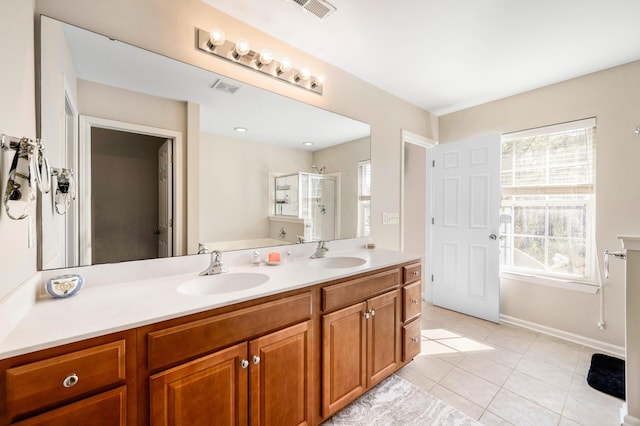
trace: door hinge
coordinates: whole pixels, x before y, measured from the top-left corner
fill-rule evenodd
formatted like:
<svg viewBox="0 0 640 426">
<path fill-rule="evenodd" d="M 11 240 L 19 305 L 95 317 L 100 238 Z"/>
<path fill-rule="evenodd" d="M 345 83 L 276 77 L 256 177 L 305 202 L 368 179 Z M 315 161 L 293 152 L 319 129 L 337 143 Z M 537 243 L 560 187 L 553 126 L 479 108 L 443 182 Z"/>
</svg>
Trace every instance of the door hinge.
<svg viewBox="0 0 640 426">
<path fill-rule="evenodd" d="M 435 223 L 435 218 L 432 217 L 432 218 L 431 222 L 433 226 Z"/>
<path fill-rule="evenodd" d="M 431 282 L 434 282 L 434 276 L 432 273 L 431 278 Z"/>
<path fill-rule="evenodd" d="M 435 160 L 432 160 L 432 167 L 435 167 Z"/>
<path fill-rule="evenodd" d="M 173 164 L 173 155 L 169 154 L 168 157 L 168 162 L 169 164 Z"/>
</svg>

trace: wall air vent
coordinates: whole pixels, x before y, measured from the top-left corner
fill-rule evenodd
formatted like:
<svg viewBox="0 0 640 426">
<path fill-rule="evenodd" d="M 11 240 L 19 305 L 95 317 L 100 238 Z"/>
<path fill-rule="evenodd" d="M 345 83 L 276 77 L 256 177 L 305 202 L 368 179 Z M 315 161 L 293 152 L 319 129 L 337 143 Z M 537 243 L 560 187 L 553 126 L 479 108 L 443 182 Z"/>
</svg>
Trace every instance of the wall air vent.
<svg viewBox="0 0 640 426">
<path fill-rule="evenodd" d="M 224 82 L 220 80 L 217 80 L 212 86 L 213 89 L 219 90 L 226 93 L 233 94 L 237 92 L 240 88 L 239 86 L 232 85 Z"/>
<path fill-rule="evenodd" d="M 293 0 L 294 3 L 302 7 L 304 11 L 310 13 L 314 15 L 321 20 L 324 19 L 337 10 L 335 6 L 323 0 Z"/>
</svg>

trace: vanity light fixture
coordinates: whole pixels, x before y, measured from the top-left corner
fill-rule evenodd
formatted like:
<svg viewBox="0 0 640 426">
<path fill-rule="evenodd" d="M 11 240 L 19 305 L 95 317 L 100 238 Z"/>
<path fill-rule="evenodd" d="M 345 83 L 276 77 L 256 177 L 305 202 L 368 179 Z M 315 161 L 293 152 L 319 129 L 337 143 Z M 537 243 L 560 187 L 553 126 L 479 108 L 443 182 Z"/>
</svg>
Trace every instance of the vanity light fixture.
<svg viewBox="0 0 640 426">
<path fill-rule="evenodd" d="M 249 42 L 243 38 L 235 41 L 227 40 L 224 33 L 220 28 L 215 28 L 210 31 L 196 29 L 197 46 L 199 50 L 234 63 L 239 64 L 277 79 L 313 92 L 322 95 L 324 82 L 321 77 L 312 75 L 308 68 L 304 67 L 297 69 L 293 67 L 290 59 L 285 57 L 278 61 L 274 59 L 272 52 L 268 48 L 257 51 L 251 50 Z"/>
<path fill-rule="evenodd" d="M 640 126 L 639 126 L 635 128 L 634 133 L 638 135 L 639 133 L 640 135 Z"/>
<path fill-rule="evenodd" d="M 236 132 L 243 133 L 248 131 L 248 129 L 244 127 L 234 127 L 234 129 Z"/>
</svg>

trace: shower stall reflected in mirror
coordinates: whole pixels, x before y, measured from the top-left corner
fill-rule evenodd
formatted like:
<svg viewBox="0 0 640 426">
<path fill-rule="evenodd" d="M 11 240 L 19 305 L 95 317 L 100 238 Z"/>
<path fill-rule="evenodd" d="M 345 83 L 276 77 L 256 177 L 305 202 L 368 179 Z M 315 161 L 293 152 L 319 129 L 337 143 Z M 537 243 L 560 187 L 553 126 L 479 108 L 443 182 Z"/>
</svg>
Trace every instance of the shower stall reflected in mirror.
<svg viewBox="0 0 640 426">
<path fill-rule="evenodd" d="M 278 176 L 274 178 L 274 198 L 273 211 L 274 219 L 299 219 L 303 224 L 303 235 L 298 235 L 298 240 L 302 242 L 336 239 L 339 234 L 339 188 L 339 174 L 318 174 L 302 172 L 295 173 Z"/>
</svg>

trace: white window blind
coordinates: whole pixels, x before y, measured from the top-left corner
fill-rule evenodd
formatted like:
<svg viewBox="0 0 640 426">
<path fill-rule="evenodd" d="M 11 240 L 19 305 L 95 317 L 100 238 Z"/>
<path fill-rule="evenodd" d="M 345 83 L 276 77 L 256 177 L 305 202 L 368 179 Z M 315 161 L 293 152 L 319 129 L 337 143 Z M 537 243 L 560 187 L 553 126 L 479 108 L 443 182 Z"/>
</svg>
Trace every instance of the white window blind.
<svg viewBox="0 0 640 426">
<path fill-rule="evenodd" d="M 595 160 L 595 119 L 588 119 L 509 134 L 502 136 L 501 181 L 501 231 L 502 239 L 501 262 L 503 270 L 561 278 L 567 278 L 592 281 L 594 273 L 594 262 L 593 241 L 595 178 L 594 168 Z"/>
<path fill-rule="evenodd" d="M 370 220 L 371 210 L 370 206 L 371 194 L 371 164 L 369 159 L 358 163 L 358 218 L 357 231 L 358 237 L 370 236 Z"/>
</svg>

